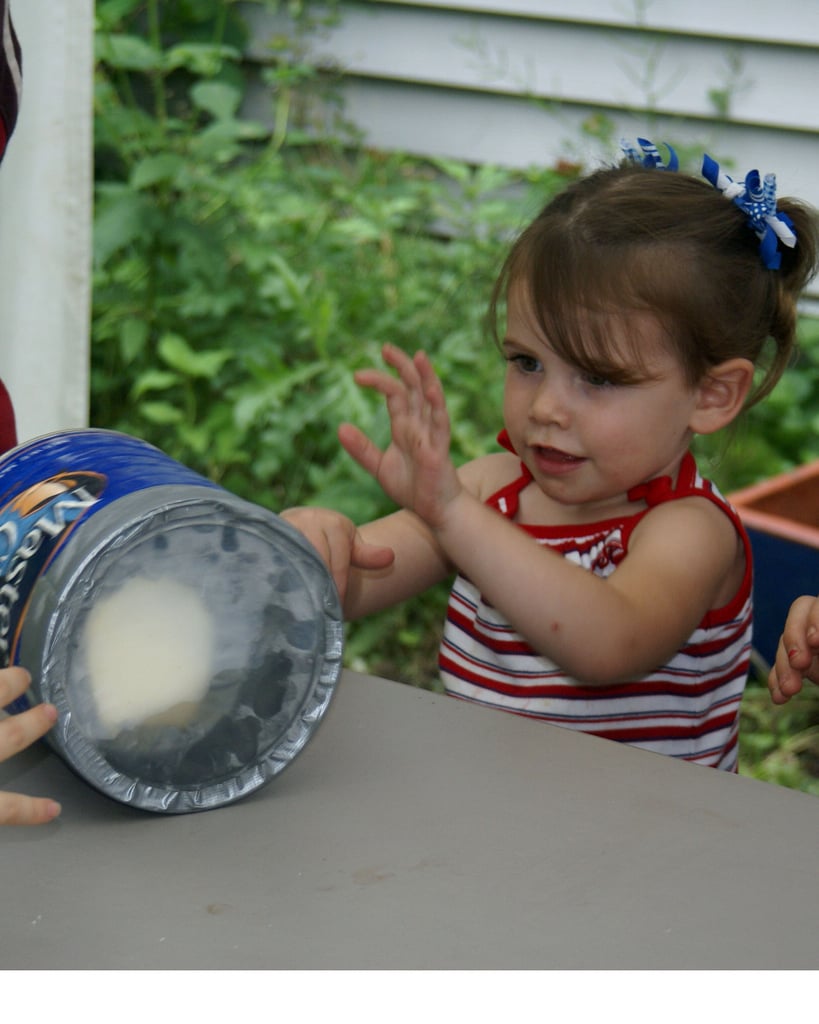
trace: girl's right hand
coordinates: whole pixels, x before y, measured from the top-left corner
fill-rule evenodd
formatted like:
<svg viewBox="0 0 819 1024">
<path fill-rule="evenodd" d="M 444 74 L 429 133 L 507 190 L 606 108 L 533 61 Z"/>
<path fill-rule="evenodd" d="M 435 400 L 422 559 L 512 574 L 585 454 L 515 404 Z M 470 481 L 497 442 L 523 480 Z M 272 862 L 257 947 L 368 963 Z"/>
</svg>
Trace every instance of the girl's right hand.
<svg viewBox="0 0 819 1024">
<path fill-rule="evenodd" d="M 395 561 L 392 548 L 366 542 L 353 522 L 345 516 L 329 509 L 314 507 L 295 507 L 282 512 L 281 517 L 301 532 L 317 551 L 330 571 L 342 602 L 344 602 L 352 569 L 377 570 L 389 567 Z"/>
</svg>

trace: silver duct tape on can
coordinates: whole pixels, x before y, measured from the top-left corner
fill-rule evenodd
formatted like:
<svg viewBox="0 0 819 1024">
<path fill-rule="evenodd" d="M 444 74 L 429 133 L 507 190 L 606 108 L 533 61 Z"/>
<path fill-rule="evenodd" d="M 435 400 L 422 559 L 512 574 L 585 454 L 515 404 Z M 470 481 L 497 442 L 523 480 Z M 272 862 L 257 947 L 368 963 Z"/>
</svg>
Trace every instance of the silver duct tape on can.
<svg viewBox="0 0 819 1024">
<path fill-rule="evenodd" d="M 110 431 L 78 430 L 48 435 L 14 449 L 0 459 L 0 662 L 25 666 L 33 674 L 30 691 L 6 710 L 17 713 L 44 699 L 57 705 L 59 718 L 47 741 L 78 775 L 111 798 L 151 812 L 182 813 L 219 807 L 255 791 L 284 769 L 306 745 L 326 712 L 342 669 L 343 627 L 340 599 L 328 570 L 307 540 L 274 513 L 234 496 L 140 439 Z"/>
</svg>

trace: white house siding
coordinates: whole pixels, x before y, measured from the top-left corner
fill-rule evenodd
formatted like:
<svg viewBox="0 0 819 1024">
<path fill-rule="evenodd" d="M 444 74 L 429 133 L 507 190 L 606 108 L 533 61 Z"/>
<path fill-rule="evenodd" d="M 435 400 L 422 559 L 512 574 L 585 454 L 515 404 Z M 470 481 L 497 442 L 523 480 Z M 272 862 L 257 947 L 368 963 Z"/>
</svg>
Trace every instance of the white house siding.
<svg viewBox="0 0 819 1024">
<path fill-rule="evenodd" d="M 3 335 L 0 350 L 0 374 L 12 395 L 20 441 L 54 431 L 85 426 L 88 418 L 89 338 L 91 278 L 92 192 L 93 163 L 92 130 L 94 3 L 90 0 L 76 0 L 56 4 L 47 0 L 11 0 L 10 8 L 23 50 L 23 88 L 19 118 L 0 172 L 0 307 L 3 311 Z"/>
<path fill-rule="evenodd" d="M 643 135 L 708 152 L 739 175 L 751 167 L 777 173 L 780 194 L 795 194 L 819 206 L 819 0 L 720 0 L 525 0 L 376 0 L 342 4 L 339 23 L 315 31 L 306 42 L 312 60 L 341 70 L 346 114 L 374 147 L 519 167 L 568 159 L 593 164 L 617 154 L 583 128 L 604 116 L 612 125 L 611 137 Z M 254 33 L 247 60 L 262 63 L 269 59 L 268 39 L 287 28 L 286 18 L 249 4 L 245 11 Z M 269 98 L 260 85 L 248 101 L 247 115 L 264 119 L 270 111 Z M 819 283 L 811 291 L 819 300 Z"/>
</svg>

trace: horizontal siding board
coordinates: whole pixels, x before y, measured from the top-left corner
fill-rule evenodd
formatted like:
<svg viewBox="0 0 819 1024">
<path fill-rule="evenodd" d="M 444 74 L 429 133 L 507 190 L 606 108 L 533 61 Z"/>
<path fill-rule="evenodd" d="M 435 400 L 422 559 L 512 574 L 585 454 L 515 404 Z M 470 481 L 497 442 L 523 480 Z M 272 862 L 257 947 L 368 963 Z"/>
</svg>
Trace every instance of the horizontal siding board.
<svg viewBox="0 0 819 1024">
<path fill-rule="evenodd" d="M 676 37 L 655 39 L 642 33 L 604 28 L 537 22 L 407 8 L 371 9 L 348 8 L 341 23 L 312 41 L 311 58 L 356 76 L 513 95 L 525 94 L 548 101 L 620 106 L 629 110 L 650 106 L 660 114 L 713 119 L 717 112 L 711 93 L 729 91 L 731 120 L 804 131 L 819 131 L 819 52 L 737 43 L 727 49 L 722 42 Z M 262 15 L 257 18 L 251 56 L 262 58 L 262 40 L 273 31 Z"/>
<path fill-rule="evenodd" d="M 517 167 L 552 165 L 563 158 L 591 165 L 618 155 L 602 151 L 583 129 L 591 117 L 602 114 L 611 121 L 613 137 L 644 135 L 711 152 L 735 177 L 752 167 L 777 172 L 780 194 L 794 194 L 819 207 L 817 160 L 819 133 L 819 0 L 781 0 L 775 5 L 695 0 L 647 0 L 646 21 L 671 33 L 661 38 L 634 27 L 624 0 L 452 0 L 445 4 L 424 0 L 386 1 L 343 6 L 341 24 L 314 32 L 309 41 L 312 55 L 345 72 L 341 79 L 346 115 L 360 129 L 367 144 L 386 149 Z M 262 64 L 270 58 L 267 42 L 275 33 L 293 34 L 288 21 L 253 4 L 243 9 L 253 31 L 247 61 Z M 244 113 L 269 120 L 271 96 L 258 84 L 250 93 Z M 729 123 L 720 116 L 708 92 L 729 88 Z M 753 31 L 772 30 L 768 39 L 752 42 Z M 809 289 L 815 304 L 819 299 L 819 278 Z M 656 60 L 656 75 L 645 74 Z"/>
<path fill-rule="evenodd" d="M 453 10 L 465 13 L 473 12 L 512 17 L 525 17 L 617 26 L 642 25 L 647 28 L 663 31 L 736 40 L 742 39 L 786 43 L 796 46 L 819 46 L 819 4 L 814 0 L 779 0 L 775 3 L 755 2 L 747 0 L 685 0 L 650 0 L 643 4 L 621 0 L 447 0 L 381 0 L 371 6 L 398 6 Z"/>
<path fill-rule="evenodd" d="M 378 148 L 518 168 L 537 165 L 550 166 L 563 159 L 589 165 L 619 156 L 585 133 L 583 125 L 601 109 L 577 104 L 546 108 L 519 97 L 487 96 L 402 84 L 350 79 L 342 87 L 346 116 L 362 130 L 368 143 Z M 612 120 L 614 138 L 651 134 L 656 140 L 671 139 L 675 144 L 709 151 L 734 177 L 753 167 L 777 173 L 779 194 L 795 194 L 819 207 L 819 177 L 816 173 L 817 142 L 813 136 L 755 127 L 728 124 L 717 127 L 680 119 L 648 122 L 643 115 L 610 109 L 607 114 Z M 270 101 L 262 87 L 251 90 L 244 112 L 246 116 L 263 121 L 269 117 Z"/>
</svg>

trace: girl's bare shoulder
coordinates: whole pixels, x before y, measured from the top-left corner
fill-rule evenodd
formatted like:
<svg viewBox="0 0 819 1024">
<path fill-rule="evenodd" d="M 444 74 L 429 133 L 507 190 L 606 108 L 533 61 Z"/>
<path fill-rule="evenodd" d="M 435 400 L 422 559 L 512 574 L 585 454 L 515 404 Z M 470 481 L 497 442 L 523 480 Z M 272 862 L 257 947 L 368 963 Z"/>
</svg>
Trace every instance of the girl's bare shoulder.
<svg viewBox="0 0 819 1024">
<path fill-rule="evenodd" d="M 468 491 L 483 501 L 507 484 L 516 479 L 520 474 L 520 462 L 516 455 L 506 452 L 499 452 L 480 457 L 461 466 L 458 471 L 459 478 Z"/>
<path fill-rule="evenodd" d="M 635 538 L 652 534 L 665 538 L 672 534 L 679 535 L 687 545 L 709 541 L 718 547 L 724 546 L 726 541 L 738 536 L 736 528 L 725 508 L 703 496 L 693 495 L 674 501 L 664 502 L 649 511 L 635 530 Z"/>
</svg>

